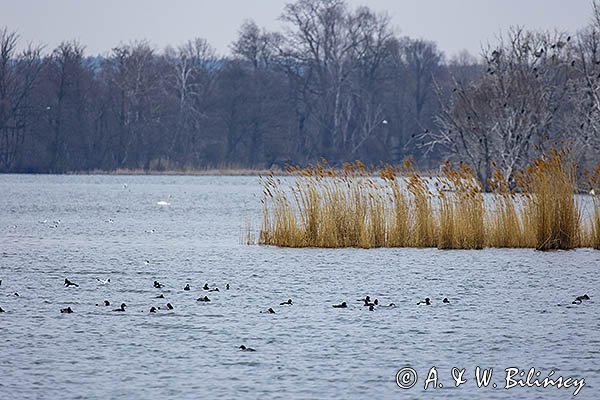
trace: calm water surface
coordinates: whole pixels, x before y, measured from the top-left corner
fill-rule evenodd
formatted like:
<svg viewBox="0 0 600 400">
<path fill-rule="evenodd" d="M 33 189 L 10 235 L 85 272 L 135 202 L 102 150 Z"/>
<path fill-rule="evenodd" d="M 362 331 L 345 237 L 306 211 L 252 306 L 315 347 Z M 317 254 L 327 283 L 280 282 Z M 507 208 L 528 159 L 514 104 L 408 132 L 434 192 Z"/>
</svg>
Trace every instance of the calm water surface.
<svg viewBox="0 0 600 400">
<path fill-rule="evenodd" d="M 556 376 L 585 378 L 585 386 L 576 399 L 600 399 L 599 250 L 543 253 L 525 250 L 440 251 L 435 249 L 285 249 L 243 245 L 241 240 L 246 224 L 257 217 L 261 187 L 254 177 L 28 176 L 0 174 L 0 306 L 7 312 L 0 314 L 0 399 L 222 398 L 459 399 L 571 399 L 574 389 L 504 388 L 505 367 L 536 368 L 543 379 L 553 369 Z M 395 384 L 396 371 L 410 365 L 420 376 L 417 385 L 407 391 Z M 494 368 L 492 380 L 499 387 L 476 389 L 474 367 Z M 379 308 L 370 313 L 356 301 L 367 294 L 385 304 L 394 302 L 397 308 Z M 436 366 L 443 388 L 423 390 L 424 381 L 430 368 Z M 449 372 L 453 366 L 465 368 L 466 383 L 455 389 Z M 209 295 L 211 303 L 196 302 L 205 283 L 222 289 Z M 592 300 L 576 307 L 569 304 L 575 295 L 589 294 Z M 110 311 L 123 301 L 129 306 L 124 314 Z M 416 306 L 417 300 L 432 297 L 433 306 Z M 346 300 L 351 307 L 336 310 L 330 305 Z M 79 284 L 80 288 L 64 288 L 65 277 Z M 240 343 L 257 349 L 254 353 L 238 351 Z M 99 285 L 95 278 L 111 278 L 111 285 Z M 170 207 L 155 204 L 171 195 Z M 154 279 L 164 283 L 164 289 L 152 288 Z M 59 309 L 70 306 L 74 314 L 60 314 Z M 163 307 L 157 314 L 148 314 L 150 306 Z M 167 301 L 174 305 L 174 311 L 163 310 Z M 278 305 L 290 297 L 294 306 Z M 95 306 L 107 298 L 111 307 Z M 273 306 L 275 315 L 259 312 Z M 452 300 L 450 305 L 441 304 L 443 296 Z M 192 291 L 181 290 L 189 282 Z M 165 300 L 154 298 L 164 292 Z"/>
</svg>

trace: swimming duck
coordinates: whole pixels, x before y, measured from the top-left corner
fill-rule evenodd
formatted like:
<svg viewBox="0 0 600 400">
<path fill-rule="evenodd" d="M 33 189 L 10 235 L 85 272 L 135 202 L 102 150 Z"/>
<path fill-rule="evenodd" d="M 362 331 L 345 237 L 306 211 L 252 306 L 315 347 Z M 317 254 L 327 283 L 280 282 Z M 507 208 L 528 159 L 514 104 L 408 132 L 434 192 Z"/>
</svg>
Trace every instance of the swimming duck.
<svg viewBox="0 0 600 400">
<path fill-rule="evenodd" d="M 151 313 L 156 313 L 157 309 L 155 307 L 151 307 L 149 311 Z"/>
<path fill-rule="evenodd" d="M 378 299 L 375 299 L 372 303 L 370 302 L 365 302 L 364 306 L 377 306 L 379 303 Z"/>
<path fill-rule="evenodd" d="M 287 301 L 280 303 L 280 305 L 293 305 L 292 299 L 288 299 Z"/>
<path fill-rule="evenodd" d="M 347 303 L 345 302 L 340 303 L 342 304 L 333 305 L 334 308 L 347 308 Z"/>
<path fill-rule="evenodd" d="M 371 304 L 369 306 L 369 311 L 374 311 L 374 306 L 375 305 Z"/>
<path fill-rule="evenodd" d="M 364 299 L 359 299 L 356 301 L 361 301 L 365 303 L 365 305 L 369 305 L 368 304 L 371 300 L 370 296 L 367 295 Z"/>
<path fill-rule="evenodd" d="M 124 312 L 125 310 L 126 305 L 125 303 L 121 303 L 120 308 L 112 310 L 112 311 L 119 312 Z"/>
<path fill-rule="evenodd" d="M 14 292 L 13 296 L 18 297 L 21 295 L 17 292 Z"/>
<path fill-rule="evenodd" d="M 208 302 L 212 301 L 206 296 L 202 297 L 201 297 L 197 299 L 197 301 Z"/>
<path fill-rule="evenodd" d="M 162 288 L 164 285 L 159 282 L 160 281 L 155 280 L 153 284 L 154 288 Z"/>
<path fill-rule="evenodd" d="M 425 300 L 424 301 L 420 301 L 416 304 L 419 305 L 423 304 L 427 305 L 431 305 L 430 300 L 430 298 L 425 298 Z"/>
<path fill-rule="evenodd" d="M 98 278 L 96 278 L 97 282 L 102 285 L 106 285 L 110 283 L 110 278 L 103 280 L 102 280 Z"/>
<path fill-rule="evenodd" d="M 228 282 L 226 285 L 226 290 L 229 290 L 230 288 L 230 286 Z M 0 283 L 1 285 L 1 280 Z"/>
<path fill-rule="evenodd" d="M 210 290 L 207 282 L 203 287 L 203 290 Z"/>
<path fill-rule="evenodd" d="M 163 299 L 164 298 L 164 294 L 161 294 L 158 296 L 155 297 L 158 298 Z"/>
<path fill-rule="evenodd" d="M 583 301 L 586 300 L 590 300 L 590 297 L 586 294 L 580 296 L 579 297 L 578 295 L 572 303 L 573 304 L 579 304 Z"/>
<path fill-rule="evenodd" d="M 275 314 L 275 312 L 272 308 L 268 308 L 267 310 L 263 312 L 262 310 L 261 313 Z"/>
<path fill-rule="evenodd" d="M 218 292 L 220 291 L 218 287 L 212 289 L 210 289 L 209 292 Z"/>
<path fill-rule="evenodd" d="M 247 351 L 252 352 L 256 351 L 255 349 L 248 347 L 244 346 L 246 345 L 243 345 L 243 344 L 239 346 L 239 349 L 242 351 Z"/>
<path fill-rule="evenodd" d="M 169 310 L 173 310 L 174 307 L 173 307 L 171 303 L 167 303 L 166 306 Z"/>
<path fill-rule="evenodd" d="M 73 309 L 72 311 L 71 307 L 66 307 L 68 308 L 61 309 L 60 312 L 63 313 L 73 313 Z"/>
<path fill-rule="evenodd" d="M 443 303 L 445 303 L 449 304 L 450 302 L 448 298 L 444 298 L 443 301 Z"/>
<path fill-rule="evenodd" d="M 190 290 L 190 286 L 191 285 L 187 284 L 186 285 L 183 289 L 183 290 L 188 291 Z"/>
<path fill-rule="evenodd" d="M 104 300 L 103 305 L 105 306 L 109 306 L 110 304 L 110 302 L 108 300 Z M 96 304 L 96 306 L 99 306 L 99 304 Z"/>
<path fill-rule="evenodd" d="M 79 287 L 79 285 L 70 281 L 69 279 L 65 278 L 64 285 L 66 287 L 70 287 L 72 286 Z"/>
</svg>

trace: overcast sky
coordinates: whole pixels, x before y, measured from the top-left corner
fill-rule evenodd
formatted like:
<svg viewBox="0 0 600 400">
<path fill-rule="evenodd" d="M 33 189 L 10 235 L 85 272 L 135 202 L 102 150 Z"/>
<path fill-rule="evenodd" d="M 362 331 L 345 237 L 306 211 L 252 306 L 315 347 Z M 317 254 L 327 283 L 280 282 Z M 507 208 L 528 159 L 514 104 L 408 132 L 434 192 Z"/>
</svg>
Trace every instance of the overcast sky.
<svg viewBox="0 0 600 400">
<path fill-rule="evenodd" d="M 169 45 L 177 45 L 195 37 L 206 38 L 223 56 L 230 53 L 229 47 L 244 20 L 251 19 L 271 30 L 278 30 L 282 25 L 278 19 L 287 1 L 280 0 L 54 0 L 0 0 L 0 26 L 18 31 L 25 41 L 41 42 L 52 48 L 64 39 L 77 39 L 86 46 L 87 54 L 105 54 L 114 46 L 136 39 L 148 39 L 159 49 Z M 394 28 L 402 35 L 433 40 L 449 57 L 464 49 L 474 54 L 479 54 L 482 42 L 493 41 L 495 36 L 512 25 L 520 25 L 537 29 L 555 29 L 573 32 L 590 22 L 590 0 L 347 0 L 351 7 L 366 5 L 377 11 L 387 11 L 392 18 Z"/>
</svg>

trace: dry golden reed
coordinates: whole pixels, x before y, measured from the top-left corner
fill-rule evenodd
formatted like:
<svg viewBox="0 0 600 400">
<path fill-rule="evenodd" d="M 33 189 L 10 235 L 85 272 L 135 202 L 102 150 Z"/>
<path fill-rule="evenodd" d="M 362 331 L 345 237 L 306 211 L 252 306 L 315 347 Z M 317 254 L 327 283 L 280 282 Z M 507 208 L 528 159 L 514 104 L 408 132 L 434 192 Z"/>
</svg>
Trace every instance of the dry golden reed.
<svg viewBox="0 0 600 400">
<path fill-rule="evenodd" d="M 515 182 L 511 184 L 497 170 L 488 183 L 491 194 L 485 195 L 483 186 L 472 169 L 462 162 L 457 165 L 444 164 L 436 177 L 427 177 L 419 174 L 408 160 L 400 167 L 386 166 L 376 170 L 369 169 L 359 161 L 344 164 L 340 170 L 329 166 L 326 161 L 304 168 L 290 167 L 288 171 L 291 177 L 283 180 L 272 175 L 263 178 L 263 219 L 257 243 L 288 247 L 359 247 L 363 248 L 386 247 L 437 247 L 441 249 L 480 249 L 486 247 L 511 248 L 535 248 L 539 250 L 568 249 L 584 246 L 600 248 L 600 201 L 593 196 L 594 209 L 588 225 L 584 223 L 576 195 L 577 191 L 576 166 L 565 151 L 553 151 L 537 159 L 527 168 L 516 175 Z M 600 183 L 600 169 L 589 175 L 591 186 Z"/>
</svg>

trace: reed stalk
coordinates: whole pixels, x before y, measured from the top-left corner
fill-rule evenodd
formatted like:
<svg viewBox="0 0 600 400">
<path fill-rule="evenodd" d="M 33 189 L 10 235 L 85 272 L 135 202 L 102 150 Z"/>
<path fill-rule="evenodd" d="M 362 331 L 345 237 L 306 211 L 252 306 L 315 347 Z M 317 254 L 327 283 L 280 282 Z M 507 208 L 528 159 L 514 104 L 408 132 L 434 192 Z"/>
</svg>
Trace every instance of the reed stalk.
<svg viewBox="0 0 600 400">
<path fill-rule="evenodd" d="M 385 247 L 437 247 L 441 249 L 480 249 L 486 247 L 511 248 L 535 248 L 539 250 L 571 249 L 585 245 L 600 249 L 600 199 L 593 197 L 593 212 L 590 224 L 584 224 L 579 203 L 576 197 L 577 188 L 576 167 L 567 152 L 553 151 L 536 160 L 527 168 L 515 175 L 515 181 L 510 183 L 497 170 L 488 184 L 491 190 L 490 195 L 484 195 L 483 186 L 469 166 L 463 163 L 457 165 L 445 164 L 437 177 L 421 176 L 408 161 L 400 167 L 386 166 L 376 171 L 368 169 L 360 161 L 345 164 L 341 169 L 332 168 L 325 162 L 306 168 L 289 168 L 290 180 L 283 183 L 272 175 L 263 178 L 263 219 L 257 243 L 288 247 L 360 247 L 364 248 Z M 595 174 L 599 177 L 592 184 L 600 184 L 600 167 Z"/>
</svg>

